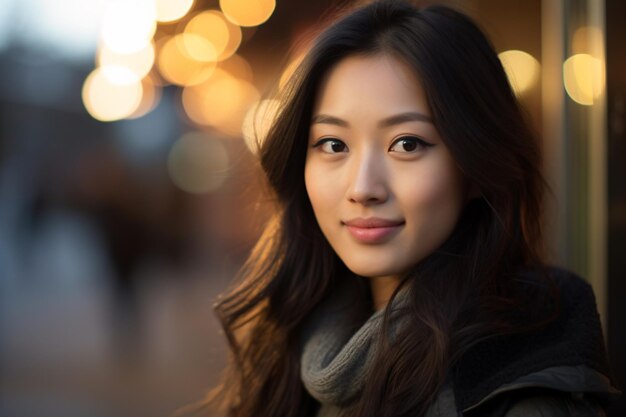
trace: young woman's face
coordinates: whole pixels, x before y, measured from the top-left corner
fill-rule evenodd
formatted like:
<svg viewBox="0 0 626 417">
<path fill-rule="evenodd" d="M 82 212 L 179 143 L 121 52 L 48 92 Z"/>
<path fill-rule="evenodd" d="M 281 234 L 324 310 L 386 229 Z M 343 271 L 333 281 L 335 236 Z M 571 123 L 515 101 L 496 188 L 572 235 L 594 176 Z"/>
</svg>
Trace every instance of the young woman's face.
<svg viewBox="0 0 626 417">
<path fill-rule="evenodd" d="M 433 252 L 448 238 L 456 224 L 466 200 L 465 181 L 431 120 L 431 113 L 419 80 L 407 65 L 392 57 L 381 55 L 369 57 L 355 56 L 345 58 L 332 68 L 321 84 L 314 106 L 308 141 L 305 169 L 306 189 L 319 226 L 333 249 L 351 271 L 365 277 L 396 277 L 412 268 L 415 264 Z"/>
</svg>

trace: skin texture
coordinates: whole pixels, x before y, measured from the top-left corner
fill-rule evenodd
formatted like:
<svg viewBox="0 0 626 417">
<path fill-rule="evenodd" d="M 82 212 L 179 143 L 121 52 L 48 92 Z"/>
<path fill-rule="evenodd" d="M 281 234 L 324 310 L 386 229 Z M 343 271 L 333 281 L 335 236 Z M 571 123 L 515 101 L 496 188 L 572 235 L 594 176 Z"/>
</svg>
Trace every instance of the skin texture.
<svg viewBox="0 0 626 417">
<path fill-rule="evenodd" d="M 319 225 L 332 248 L 351 271 L 370 280 L 375 310 L 383 308 L 399 282 L 401 275 L 409 271 L 414 265 L 437 249 L 450 235 L 468 198 L 467 184 L 430 118 L 431 113 L 419 79 L 407 65 L 393 57 L 378 54 L 374 56 L 351 56 L 342 60 L 330 70 L 321 84 L 315 102 L 309 135 L 305 168 L 306 189 Z M 402 222 L 382 238 L 372 241 L 360 241 L 345 223 L 351 219 L 373 217 Z M 407 112 L 422 114 L 421 120 L 406 120 L 382 126 L 380 121 Z"/>
</svg>

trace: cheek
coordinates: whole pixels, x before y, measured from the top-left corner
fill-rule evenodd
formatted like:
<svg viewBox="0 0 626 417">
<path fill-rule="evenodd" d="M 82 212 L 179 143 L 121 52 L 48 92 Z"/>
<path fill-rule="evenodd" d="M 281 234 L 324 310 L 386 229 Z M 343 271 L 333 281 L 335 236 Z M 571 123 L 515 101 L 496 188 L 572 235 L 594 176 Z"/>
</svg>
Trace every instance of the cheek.
<svg viewBox="0 0 626 417">
<path fill-rule="evenodd" d="M 323 210 L 332 206 L 337 199 L 338 191 L 337 183 L 331 180 L 332 176 L 325 170 L 316 163 L 305 164 L 305 185 L 308 196 L 315 213 L 317 216 Z"/>
<path fill-rule="evenodd" d="M 307 164 L 306 163 L 304 172 L 305 178 L 305 185 L 306 191 L 312 206 L 315 211 L 316 209 L 318 199 L 319 189 L 319 183 L 316 179 L 314 168 Z"/>
<path fill-rule="evenodd" d="M 403 195 L 408 196 L 405 200 L 406 208 L 425 221 L 430 218 L 430 221 L 437 220 L 435 223 L 442 223 L 455 222 L 462 207 L 463 201 L 463 193 L 462 180 L 455 169 L 449 169 L 433 169 L 423 173 L 416 177 L 422 179 L 405 185 Z"/>
</svg>

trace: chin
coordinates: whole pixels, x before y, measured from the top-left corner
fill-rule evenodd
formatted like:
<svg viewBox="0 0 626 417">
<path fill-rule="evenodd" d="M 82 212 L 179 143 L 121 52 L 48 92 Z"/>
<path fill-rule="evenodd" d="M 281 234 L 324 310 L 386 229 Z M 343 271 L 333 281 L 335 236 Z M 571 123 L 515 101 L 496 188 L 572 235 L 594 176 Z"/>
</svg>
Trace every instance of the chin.
<svg viewBox="0 0 626 417">
<path fill-rule="evenodd" d="M 372 278 L 379 277 L 396 275 L 400 275 L 403 271 L 399 270 L 396 268 L 386 268 L 382 265 L 367 265 L 351 263 L 345 263 L 349 270 L 358 275 L 363 277 Z"/>
</svg>

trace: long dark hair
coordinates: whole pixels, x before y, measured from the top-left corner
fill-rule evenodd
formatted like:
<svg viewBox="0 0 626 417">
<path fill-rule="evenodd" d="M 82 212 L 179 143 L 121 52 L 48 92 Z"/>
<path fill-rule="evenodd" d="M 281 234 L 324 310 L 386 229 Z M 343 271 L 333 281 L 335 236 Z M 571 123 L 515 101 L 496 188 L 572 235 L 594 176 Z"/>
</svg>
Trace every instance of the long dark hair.
<svg viewBox="0 0 626 417">
<path fill-rule="evenodd" d="M 523 303 L 512 295 L 521 270 L 542 266 L 542 199 L 545 188 L 537 139 L 527 123 L 491 43 L 468 16 L 444 6 L 431 6 L 420 9 L 402 0 L 374 1 L 341 15 L 316 38 L 314 44 L 282 92 L 282 104 L 270 131 L 259 146 L 259 160 L 276 202 L 276 212 L 242 270 L 238 282 L 217 303 L 215 309 L 230 345 L 230 361 L 221 385 L 212 391 L 206 403 L 219 404 L 230 417 L 285 417 L 313 415 L 316 403 L 303 386 L 300 377 L 300 330 L 309 313 L 351 274 L 330 247 L 317 224 L 304 185 L 304 165 L 313 101 L 321 79 L 339 60 L 352 55 L 389 55 L 408 63 L 421 81 L 438 131 L 468 181 L 479 189 L 480 197 L 468 202 L 453 233 L 439 249 L 418 263 L 393 294 L 408 285 L 413 326 L 397 336 L 396 343 L 385 343 L 387 314 L 374 367 L 378 370 L 367 380 L 358 403 L 348 413 L 355 416 L 423 416 L 452 368 L 469 348 L 493 335 L 526 332 L 532 327 L 509 320 L 511 311 L 538 307 L 539 297 Z M 353 278 L 356 298 L 369 302 L 365 281 Z"/>
</svg>

